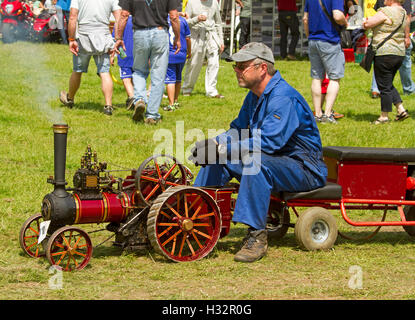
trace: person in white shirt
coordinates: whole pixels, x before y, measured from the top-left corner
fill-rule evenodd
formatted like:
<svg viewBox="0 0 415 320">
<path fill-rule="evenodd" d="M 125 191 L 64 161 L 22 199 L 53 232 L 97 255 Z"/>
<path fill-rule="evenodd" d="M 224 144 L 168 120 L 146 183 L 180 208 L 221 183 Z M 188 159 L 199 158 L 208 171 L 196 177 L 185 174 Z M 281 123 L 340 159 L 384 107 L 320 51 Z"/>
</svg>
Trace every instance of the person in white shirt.
<svg viewBox="0 0 415 320">
<path fill-rule="evenodd" d="M 65 105 L 71 108 L 74 104 L 74 97 L 80 86 L 82 74 L 88 72 L 88 67 L 91 56 L 93 57 L 97 68 L 97 72 L 101 79 L 101 86 L 105 101 L 104 114 L 108 115 L 112 115 L 113 110 L 112 103 L 113 83 L 110 73 L 110 56 L 113 52 L 114 42 L 109 28 L 111 12 L 115 18 L 115 26 L 117 26 L 121 9 L 118 4 L 118 0 L 72 0 L 71 4 L 68 31 L 69 49 L 73 56 L 73 71 L 69 81 L 69 89 L 68 93 L 62 90 L 60 94 L 60 101 Z"/>
<path fill-rule="evenodd" d="M 205 84 L 206 96 L 214 98 L 223 98 L 216 88 L 219 68 L 219 58 L 224 49 L 222 23 L 218 1 L 214 0 L 189 0 L 186 7 L 186 13 L 188 17 L 187 21 L 191 31 L 191 47 L 192 57 L 186 62 L 185 69 L 185 74 L 182 87 L 183 95 L 190 95 L 194 88 L 203 64 L 204 59 L 207 58 L 207 65 L 205 79 Z"/>
</svg>

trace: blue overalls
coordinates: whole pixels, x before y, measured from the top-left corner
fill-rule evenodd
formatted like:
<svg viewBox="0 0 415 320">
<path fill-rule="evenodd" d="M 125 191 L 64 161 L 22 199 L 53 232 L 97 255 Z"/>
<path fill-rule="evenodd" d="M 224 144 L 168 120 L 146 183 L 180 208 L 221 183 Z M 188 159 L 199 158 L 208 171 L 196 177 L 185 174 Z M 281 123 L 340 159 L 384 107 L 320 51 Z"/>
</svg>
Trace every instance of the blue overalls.
<svg viewBox="0 0 415 320">
<path fill-rule="evenodd" d="M 293 192 L 306 191 L 325 186 L 327 170 L 322 158 L 322 149 L 320 135 L 312 112 L 304 98 L 282 78 L 278 70 L 267 85 L 263 93 L 259 98 L 250 91 L 245 99 L 242 107 L 238 116 L 230 125 L 230 129 L 215 138 L 219 143 L 226 144 L 228 160 L 223 163 L 208 165 L 200 169 L 195 181 L 195 186 L 223 186 L 234 177 L 240 182 L 240 187 L 232 221 L 243 223 L 257 229 L 265 229 L 268 209 L 272 191 L 284 191 Z M 231 160 L 232 150 L 241 150 L 243 160 Z M 234 139 L 237 131 L 243 139 Z"/>
</svg>

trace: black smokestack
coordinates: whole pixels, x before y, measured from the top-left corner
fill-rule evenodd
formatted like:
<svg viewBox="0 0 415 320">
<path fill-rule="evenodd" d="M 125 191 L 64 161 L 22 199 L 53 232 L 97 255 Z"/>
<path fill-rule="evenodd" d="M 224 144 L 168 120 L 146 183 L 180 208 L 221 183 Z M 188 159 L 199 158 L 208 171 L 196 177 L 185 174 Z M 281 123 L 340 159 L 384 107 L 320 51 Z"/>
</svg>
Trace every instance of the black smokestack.
<svg viewBox="0 0 415 320">
<path fill-rule="evenodd" d="M 53 124 L 54 140 L 54 178 L 47 181 L 54 185 L 54 189 L 52 193 L 47 194 L 44 198 L 42 204 L 42 215 L 45 220 L 51 220 L 51 224 L 48 230 L 48 234 L 65 225 L 71 224 L 75 221 L 76 209 L 76 205 L 73 196 L 65 190 L 66 183 L 65 178 L 66 155 L 67 143 L 67 133 L 69 128 L 67 124 Z"/>
<path fill-rule="evenodd" d="M 62 190 L 64 191 L 66 183 L 65 178 L 66 157 L 67 143 L 67 133 L 69 128 L 67 124 L 53 124 L 54 138 L 54 179 L 55 191 Z"/>
</svg>

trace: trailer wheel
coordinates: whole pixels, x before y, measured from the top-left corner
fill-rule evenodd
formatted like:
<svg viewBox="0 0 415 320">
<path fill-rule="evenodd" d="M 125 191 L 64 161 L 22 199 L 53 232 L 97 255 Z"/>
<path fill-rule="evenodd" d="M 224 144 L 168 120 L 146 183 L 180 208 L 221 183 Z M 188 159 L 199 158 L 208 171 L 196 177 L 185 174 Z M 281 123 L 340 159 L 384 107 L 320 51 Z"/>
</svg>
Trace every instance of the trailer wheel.
<svg viewBox="0 0 415 320">
<path fill-rule="evenodd" d="M 276 202 L 272 201 L 271 200 L 268 212 L 267 223 L 266 227 L 269 240 L 270 239 L 274 239 L 278 240 L 284 237 L 288 230 L 290 221 L 290 216 L 288 208 Z"/>
<path fill-rule="evenodd" d="M 59 228 L 53 233 L 48 241 L 46 251 L 46 256 L 51 265 L 59 266 L 64 271 L 68 271 L 81 270 L 89 263 L 93 249 L 91 240 L 88 234 L 80 228 L 69 226 Z"/>
<path fill-rule="evenodd" d="M 147 223 L 147 231 L 150 242 L 155 251 L 169 259 L 176 262 L 195 261 L 203 258 L 209 254 L 215 246 L 220 236 L 221 230 L 221 215 L 218 206 L 211 196 L 205 191 L 199 188 L 182 186 L 177 186 L 171 188 L 158 197 L 149 211 Z"/>
<path fill-rule="evenodd" d="M 404 210 L 405 217 L 407 221 L 415 221 L 415 206 L 405 206 L 403 210 Z M 411 237 L 415 236 L 415 226 L 403 226 L 404 230 L 409 234 L 407 235 L 413 236 Z"/>
<path fill-rule="evenodd" d="M 36 258 L 45 256 L 45 252 L 44 252 L 42 244 L 38 244 L 38 238 L 40 231 L 40 224 L 43 220 L 41 213 L 36 213 L 28 218 L 24 223 L 21 228 L 19 234 L 19 242 L 21 247 L 26 254 L 31 257 Z"/>
<path fill-rule="evenodd" d="M 137 170 L 135 177 L 135 184 L 137 192 L 137 201 L 146 206 L 150 206 L 157 197 L 168 189 L 173 186 L 183 185 L 187 185 L 187 178 L 184 166 L 178 162 L 175 158 L 169 155 L 154 155 L 143 161 L 143 162 Z"/>
<path fill-rule="evenodd" d="M 329 211 L 320 207 L 312 207 L 303 212 L 298 219 L 295 226 L 295 236 L 298 243 L 301 248 L 309 251 L 320 250 L 324 250 L 332 248 L 337 238 L 338 232 L 336 221 Z"/>
</svg>

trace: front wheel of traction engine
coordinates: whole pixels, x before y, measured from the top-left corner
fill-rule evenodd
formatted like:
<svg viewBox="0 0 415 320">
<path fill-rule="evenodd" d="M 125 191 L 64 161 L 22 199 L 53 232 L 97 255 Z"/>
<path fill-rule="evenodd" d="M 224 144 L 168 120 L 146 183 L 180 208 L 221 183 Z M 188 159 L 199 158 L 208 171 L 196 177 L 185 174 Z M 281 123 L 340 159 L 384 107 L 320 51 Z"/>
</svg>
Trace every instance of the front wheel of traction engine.
<svg viewBox="0 0 415 320">
<path fill-rule="evenodd" d="M 311 251 L 318 250 L 326 250 L 332 248 L 337 238 L 338 232 L 336 221 L 329 211 L 320 207 L 312 207 L 303 212 L 299 217 L 295 225 L 295 236 L 299 246 L 303 249 Z"/>
<path fill-rule="evenodd" d="M 59 266 L 64 271 L 68 271 L 81 270 L 88 264 L 91 257 L 93 249 L 91 240 L 88 234 L 80 228 L 70 226 L 66 226 L 58 229 L 52 234 L 47 244 L 46 252 L 46 256 L 51 265 Z"/>
<path fill-rule="evenodd" d="M 23 224 L 20 230 L 19 235 L 19 242 L 21 247 L 26 254 L 31 257 L 36 258 L 41 257 L 45 255 L 42 244 L 38 242 L 40 231 L 40 224 L 43 220 L 42 213 L 36 213 L 27 219 Z"/>
<path fill-rule="evenodd" d="M 158 197 L 151 207 L 148 217 L 147 224 L 147 231 L 150 242 L 153 248 L 159 253 L 169 259 L 176 262 L 195 261 L 203 258 L 209 254 L 215 246 L 220 236 L 221 228 L 221 215 L 218 206 L 211 196 L 203 190 L 193 187 L 178 186 L 171 188 Z"/>
</svg>

